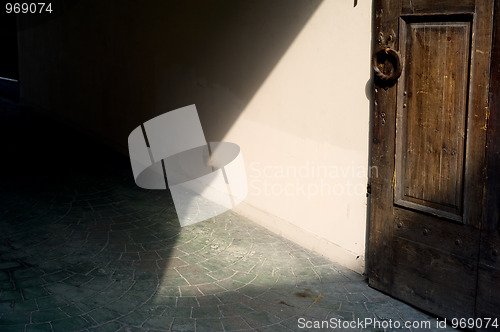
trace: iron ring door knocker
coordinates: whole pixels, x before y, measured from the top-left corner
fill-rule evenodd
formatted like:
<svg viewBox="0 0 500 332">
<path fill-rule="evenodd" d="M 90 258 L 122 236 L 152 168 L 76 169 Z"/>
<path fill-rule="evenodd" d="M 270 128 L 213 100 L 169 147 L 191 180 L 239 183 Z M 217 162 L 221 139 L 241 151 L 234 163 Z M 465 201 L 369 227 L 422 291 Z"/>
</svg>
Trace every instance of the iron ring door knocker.
<svg viewBox="0 0 500 332">
<path fill-rule="evenodd" d="M 374 71 L 377 78 L 385 82 L 393 82 L 397 80 L 400 76 L 402 71 L 402 63 L 400 54 L 394 50 L 388 47 L 382 48 L 375 52 L 372 57 L 372 67 Z M 391 64 L 388 67 L 387 64 Z M 386 69 L 389 68 L 389 70 Z"/>
</svg>

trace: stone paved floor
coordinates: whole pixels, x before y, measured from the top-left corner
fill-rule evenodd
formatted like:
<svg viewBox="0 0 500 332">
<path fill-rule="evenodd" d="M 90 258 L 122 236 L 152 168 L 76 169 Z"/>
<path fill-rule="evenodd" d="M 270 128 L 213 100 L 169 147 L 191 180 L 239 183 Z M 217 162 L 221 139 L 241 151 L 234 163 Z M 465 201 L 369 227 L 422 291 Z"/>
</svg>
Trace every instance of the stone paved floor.
<svg viewBox="0 0 500 332">
<path fill-rule="evenodd" d="M 431 321 L 434 331 L 436 319 L 369 288 L 364 277 L 298 246 L 231 212 L 192 226 L 180 229 L 168 191 L 151 191 L 139 189 L 133 182 L 128 159 L 25 110 L 4 99 L 0 101 L 0 137 L 2 144 L 2 172 L 0 176 L 0 331 L 237 331 L 246 330 L 269 331 L 299 331 L 301 320 L 330 320 L 334 323 L 370 318 L 384 324 L 394 321 Z M 390 328 L 377 328 L 368 325 L 351 329 L 335 329 L 333 325 L 320 330 L 397 330 Z"/>
</svg>

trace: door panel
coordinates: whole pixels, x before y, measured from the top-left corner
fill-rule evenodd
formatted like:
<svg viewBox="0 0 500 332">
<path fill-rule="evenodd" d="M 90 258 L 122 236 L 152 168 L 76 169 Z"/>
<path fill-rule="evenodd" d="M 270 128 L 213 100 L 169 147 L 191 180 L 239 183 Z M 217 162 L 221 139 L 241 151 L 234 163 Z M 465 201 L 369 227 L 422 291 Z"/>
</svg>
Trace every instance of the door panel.
<svg viewBox="0 0 500 332">
<path fill-rule="evenodd" d="M 462 222 L 463 191 L 463 178 L 465 163 L 465 151 L 467 107 L 471 21 L 460 21 L 452 17 L 443 17 L 439 22 L 435 17 L 402 18 L 400 29 L 400 48 L 406 66 L 399 83 L 403 88 L 402 107 L 398 107 L 396 146 L 396 169 L 395 204 L 442 216 L 454 220 Z"/>
<path fill-rule="evenodd" d="M 377 61 L 384 61 L 382 49 L 388 57 L 396 51 L 400 54 L 401 75 L 397 81 L 391 81 L 381 75 L 375 81 L 372 147 L 372 165 L 377 171 L 371 181 L 371 199 L 368 272 L 370 285 L 407 302 L 445 318 L 468 318 L 500 313 L 498 298 L 485 294 L 486 289 L 497 291 L 500 287 L 498 268 L 484 252 L 498 232 L 498 222 L 487 230 L 487 212 L 484 202 L 488 200 L 486 146 L 489 114 L 488 101 L 490 62 L 493 27 L 493 0 L 448 0 L 444 1 L 408 0 L 377 0 L 375 6 L 375 33 Z M 387 68 L 385 63 L 377 63 L 377 68 Z M 398 59 L 391 59 L 391 67 L 398 63 Z"/>
</svg>

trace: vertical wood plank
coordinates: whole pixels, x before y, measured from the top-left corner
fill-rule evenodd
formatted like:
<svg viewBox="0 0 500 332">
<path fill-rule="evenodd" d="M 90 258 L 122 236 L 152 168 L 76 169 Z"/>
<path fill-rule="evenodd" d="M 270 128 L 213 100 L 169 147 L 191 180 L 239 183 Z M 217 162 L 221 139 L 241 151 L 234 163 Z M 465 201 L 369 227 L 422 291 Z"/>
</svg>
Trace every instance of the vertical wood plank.
<svg viewBox="0 0 500 332">
<path fill-rule="evenodd" d="M 471 75 L 469 100 L 468 135 L 466 150 L 467 150 L 464 189 L 465 195 L 465 201 L 470 203 L 464 206 L 464 215 L 465 223 L 480 229 L 483 204 L 483 199 L 484 187 L 486 176 L 486 163 L 485 156 L 487 121 L 488 111 L 488 99 L 490 68 L 491 45 L 492 41 L 493 9 L 493 0 L 483 0 L 481 1 L 476 1 L 476 9 L 473 30 L 473 45 L 471 57 Z"/>
<path fill-rule="evenodd" d="M 487 136 L 487 172 L 486 195 L 484 202 L 484 212 L 482 220 L 481 241 L 478 276 L 478 286 L 476 304 L 476 316 L 484 318 L 491 317 L 500 317 L 500 171 L 500 56 L 500 1 L 496 1 L 494 11 L 494 21 L 491 63 L 489 98 L 489 112 Z"/>
<path fill-rule="evenodd" d="M 372 173 L 371 185 L 372 187 L 369 235 L 369 246 L 368 250 L 369 262 L 368 268 L 370 285 L 378 289 L 389 292 L 393 284 L 392 277 L 393 252 L 392 235 L 394 223 L 391 219 L 393 206 L 392 201 L 394 166 L 395 111 L 396 107 L 396 86 L 385 87 L 375 84 L 372 145 L 372 155 L 371 166 L 378 171 Z M 398 29 L 398 20 L 400 13 L 401 2 L 394 0 L 376 0 L 374 5 L 375 17 L 375 48 L 385 46 L 390 34 L 393 41 L 397 37 Z"/>
</svg>

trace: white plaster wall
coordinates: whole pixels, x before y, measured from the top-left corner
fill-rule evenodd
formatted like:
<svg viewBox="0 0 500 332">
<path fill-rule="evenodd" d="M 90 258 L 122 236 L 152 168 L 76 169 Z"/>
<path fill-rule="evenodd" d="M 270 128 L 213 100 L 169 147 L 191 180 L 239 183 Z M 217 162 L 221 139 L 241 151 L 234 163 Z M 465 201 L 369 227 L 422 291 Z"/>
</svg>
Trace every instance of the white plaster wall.
<svg viewBox="0 0 500 332">
<path fill-rule="evenodd" d="M 364 88 L 370 77 L 371 1 L 361 1 L 354 8 L 352 1 L 327 0 L 323 2 L 223 139 L 241 145 L 247 169 L 250 191 L 245 203 L 238 208 L 238 212 L 248 215 L 261 224 L 277 232 L 344 264 L 361 273 L 364 267 L 366 216 L 366 189 L 368 169 L 369 131 L 369 103 Z"/>
</svg>

